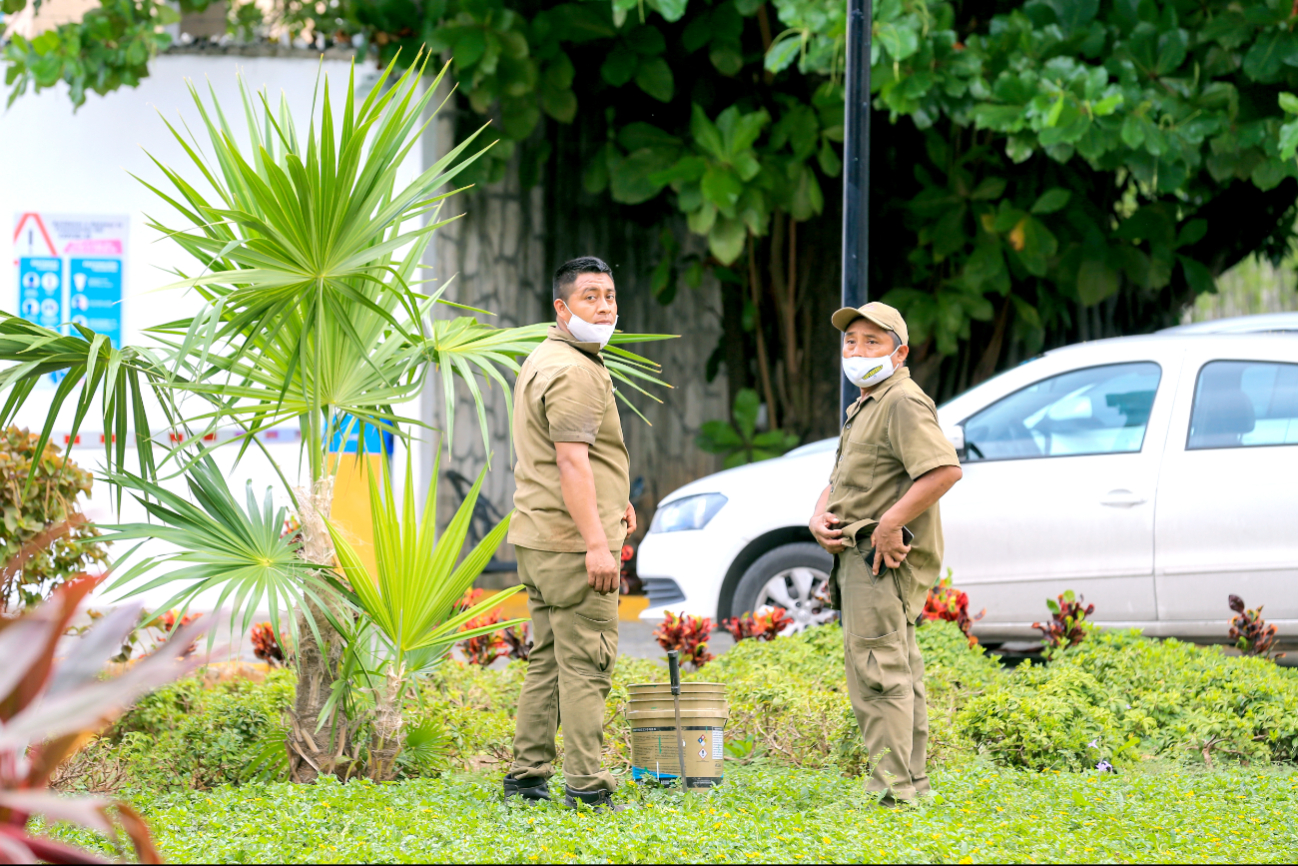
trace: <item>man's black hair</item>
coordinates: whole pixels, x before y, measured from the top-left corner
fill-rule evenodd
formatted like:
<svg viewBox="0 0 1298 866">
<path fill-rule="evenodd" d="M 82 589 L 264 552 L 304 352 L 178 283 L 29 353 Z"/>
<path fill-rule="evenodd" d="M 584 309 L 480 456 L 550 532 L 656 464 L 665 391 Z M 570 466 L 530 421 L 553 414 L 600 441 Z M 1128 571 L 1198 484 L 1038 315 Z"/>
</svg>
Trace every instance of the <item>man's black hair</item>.
<svg viewBox="0 0 1298 866">
<path fill-rule="evenodd" d="M 607 274 L 612 278 L 612 271 L 609 265 L 599 258 L 592 256 L 584 256 L 567 261 L 557 269 L 554 275 L 552 287 L 554 300 L 566 300 L 571 293 L 571 287 L 579 275 L 585 273 L 600 273 Z"/>
</svg>

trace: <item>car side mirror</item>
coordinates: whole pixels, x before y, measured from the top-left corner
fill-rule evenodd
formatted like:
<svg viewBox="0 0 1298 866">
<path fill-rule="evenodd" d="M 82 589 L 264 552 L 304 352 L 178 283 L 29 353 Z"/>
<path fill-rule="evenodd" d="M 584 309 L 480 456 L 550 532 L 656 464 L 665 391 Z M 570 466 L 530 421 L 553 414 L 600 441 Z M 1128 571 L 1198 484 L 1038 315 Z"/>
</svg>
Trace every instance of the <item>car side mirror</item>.
<svg viewBox="0 0 1298 866">
<path fill-rule="evenodd" d="M 966 461 L 967 454 L 964 434 L 964 430 L 962 426 L 957 426 L 945 431 L 948 439 L 954 447 L 958 458 L 962 463 Z"/>
</svg>

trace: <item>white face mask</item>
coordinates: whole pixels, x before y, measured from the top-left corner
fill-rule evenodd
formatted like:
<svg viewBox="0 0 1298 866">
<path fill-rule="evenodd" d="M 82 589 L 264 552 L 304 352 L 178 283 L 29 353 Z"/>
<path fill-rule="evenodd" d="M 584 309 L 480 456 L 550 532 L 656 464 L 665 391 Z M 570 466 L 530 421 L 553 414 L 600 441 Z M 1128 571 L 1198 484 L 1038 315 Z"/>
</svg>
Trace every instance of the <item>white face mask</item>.
<svg viewBox="0 0 1298 866">
<path fill-rule="evenodd" d="M 842 362 L 843 372 L 847 379 L 859 388 L 867 388 L 872 387 L 886 380 L 896 371 L 897 367 L 893 365 L 892 356 L 900 347 L 891 354 L 881 358 L 855 357 L 843 357 Z"/>
<path fill-rule="evenodd" d="M 565 302 L 564 306 L 570 312 L 571 318 L 566 324 L 569 331 L 578 341 L 588 343 L 597 343 L 601 349 L 607 345 L 616 328 L 617 316 L 612 324 L 596 324 L 588 322 L 576 315 Z"/>
</svg>

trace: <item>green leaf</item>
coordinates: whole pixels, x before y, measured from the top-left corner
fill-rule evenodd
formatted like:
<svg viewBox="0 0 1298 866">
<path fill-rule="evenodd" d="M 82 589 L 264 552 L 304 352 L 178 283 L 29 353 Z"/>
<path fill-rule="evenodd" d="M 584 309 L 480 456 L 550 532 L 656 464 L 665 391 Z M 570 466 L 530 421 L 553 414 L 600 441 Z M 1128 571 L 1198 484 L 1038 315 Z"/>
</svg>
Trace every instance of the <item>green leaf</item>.
<svg viewBox="0 0 1298 866">
<path fill-rule="evenodd" d="M 985 177 L 969 195 L 972 200 L 995 200 L 1002 196 L 1007 185 L 1007 181 L 1004 177 Z"/>
<path fill-rule="evenodd" d="M 670 164 L 671 152 L 665 153 L 653 148 L 642 148 L 629 155 L 617 164 L 617 168 L 610 173 L 610 190 L 614 200 L 626 204 L 638 204 L 654 197 L 662 190 L 663 185 L 654 181 L 653 176 Z"/>
<path fill-rule="evenodd" d="M 618 44 L 611 49 L 600 69 L 601 77 L 609 84 L 615 87 L 619 87 L 629 82 L 636 73 L 640 62 L 636 54 L 627 50 Z"/>
<path fill-rule="evenodd" d="M 1178 248 L 1195 244 L 1206 235 L 1208 228 L 1206 220 L 1200 219 L 1195 219 L 1189 221 L 1182 226 L 1178 234 L 1175 246 Z"/>
<path fill-rule="evenodd" d="M 695 143 L 704 151 L 715 158 L 723 161 L 727 160 L 729 156 L 723 144 L 721 133 L 698 104 L 694 102 L 692 109 L 690 131 Z"/>
<path fill-rule="evenodd" d="M 633 51 L 646 56 L 656 56 L 662 54 L 666 48 L 666 41 L 659 29 L 651 25 L 640 25 L 629 32 L 625 38 L 627 44 Z"/>
<path fill-rule="evenodd" d="M 1120 274 L 1105 261 L 1088 259 L 1083 262 L 1078 271 L 1077 293 L 1083 306 L 1092 306 L 1116 293 L 1120 286 Z"/>
<path fill-rule="evenodd" d="M 661 102 L 670 102 L 674 92 L 674 77 L 668 64 L 662 57 L 656 57 L 641 63 L 635 75 L 635 82 L 644 92 Z"/>
<path fill-rule="evenodd" d="M 1203 264 L 1186 256 L 1178 255 L 1177 258 L 1181 265 L 1187 283 L 1197 295 L 1206 294 L 1216 291 L 1216 283 L 1211 271 Z"/>
<path fill-rule="evenodd" d="M 701 189 L 705 198 L 718 208 L 724 211 L 734 206 L 743 192 L 743 184 L 733 171 L 729 167 L 722 165 L 713 165 L 706 170 L 701 181 Z"/>
<path fill-rule="evenodd" d="M 1161 76 L 1167 75 L 1179 68 L 1186 58 L 1189 41 L 1189 34 L 1184 30 L 1180 28 L 1161 34 L 1158 41 L 1158 57 L 1155 69 L 1155 73 Z"/>
<path fill-rule="evenodd" d="M 764 58 L 764 68 L 770 72 L 777 73 L 789 67 L 799 55 L 803 43 L 801 33 L 788 32 L 771 44 Z"/>
<path fill-rule="evenodd" d="M 1294 157 L 1295 151 L 1298 147 L 1298 119 L 1280 126 L 1278 141 L 1279 158 L 1286 160 Z"/>
<path fill-rule="evenodd" d="M 1045 276 L 1049 268 L 1049 260 L 1056 253 L 1058 244 L 1056 238 L 1041 222 L 1028 216 L 1023 223 L 1023 233 L 1024 247 L 1019 252 L 1020 259 L 1029 272 L 1036 276 Z"/>
<path fill-rule="evenodd" d="M 723 75 L 730 77 L 737 75 L 743 67 L 743 55 L 738 42 L 722 41 L 713 42 L 712 48 L 709 53 L 709 59 L 713 66 Z"/>
<path fill-rule="evenodd" d="M 648 6 L 658 12 L 663 18 L 669 22 L 674 22 L 680 20 L 683 16 L 687 7 L 687 0 L 646 0 Z"/>
<path fill-rule="evenodd" d="M 1292 114 L 1298 114 L 1298 96 L 1289 92 L 1281 92 L 1278 97 L 1279 105 L 1284 112 Z"/>
<path fill-rule="evenodd" d="M 1071 195 L 1070 191 L 1060 187 L 1056 187 L 1049 190 L 1040 196 L 1032 206 L 1031 212 L 1035 214 L 1049 214 L 1059 211 L 1067 205 Z"/>
<path fill-rule="evenodd" d="M 724 264 L 729 264 L 737 259 L 743 249 L 747 233 L 744 223 L 740 220 L 724 217 L 717 219 L 708 234 L 709 248 L 713 255 Z"/>
<path fill-rule="evenodd" d="M 582 176 L 583 187 L 588 193 L 597 194 L 603 192 L 609 184 L 609 160 L 610 152 L 616 157 L 616 150 L 611 143 L 606 143 L 588 164 Z"/>
<path fill-rule="evenodd" d="M 1122 105 L 1124 98 L 1121 93 L 1115 93 L 1095 103 L 1092 107 L 1092 112 L 1095 116 L 1099 117 L 1111 115 L 1118 107 Z"/>
<path fill-rule="evenodd" d="M 741 388 L 734 399 L 732 407 L 732 416 L 737 430 L 745 443 L 752 440 L 754 434 L 756 422 L 760 409 L 760 400 L 756 391 L 751 388 Z"/>
<path fill-rule="evenodd" d="M 717 453 L 724 454 L 744 446 L 744 441 L 740 436 L 731 423 L 719 420 L 711 420 L 702 423 L 696 442 L 701 449 L 709 453 Z"/>
<path fill-rule="evenodd" d="M 650 176 L 653 182 L 663 185 L 694 182 L 699 181 L 703 176 L 707 168 L 707 162 L 703 157 L 695 156 L 687 156 L 682 158 L 670 167 Z"/>
<path fill-rule="evenodd" d="M 917 51 L 919 47 L 919 36 L 917 30 L 911 25 L 891 23 L 885 23 L 881 24 L 876 22 L 874 29 L 874 37 L 887 52 L 890 60 L 897 61 L 905 60 Z"/>
<path fill-rule="evenodd" d="M 681 139 L 657 127 L 647 123 L 637 121 L 626 125 L 618 133 L 618 143 L 628 152 L 646 148 L 668 149 L 682 147 Z"/>
</svg>

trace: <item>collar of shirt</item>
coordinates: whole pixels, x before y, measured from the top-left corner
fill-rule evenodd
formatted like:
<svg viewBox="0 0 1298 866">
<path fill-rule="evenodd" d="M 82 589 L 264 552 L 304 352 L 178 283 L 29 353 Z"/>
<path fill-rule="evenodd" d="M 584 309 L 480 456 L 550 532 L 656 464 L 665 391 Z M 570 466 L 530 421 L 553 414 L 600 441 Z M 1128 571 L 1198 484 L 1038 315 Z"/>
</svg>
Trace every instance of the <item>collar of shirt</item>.
<svg viewBox="0 0 1298 866">
<path fill-rule="evenodd" d="M 864 406 L 867 401 L 880 399 L 886 392 L 899 383 L 910 378 L 909 367 L 901 366 L 891 376 L 882 383 L 874 388 L 868 395 L 859 398 L 849 407 L 847 415 L 848 419 L 853 418 L 858 411 Z"/>
<path fill-rule="evenodd" d="M 601 348 L 599 344 L 594 342 L 583 342 L 578 340 L 567 331 L 555 324 L 550 326 L 546 338 L 569 344 L 583 352 L 594 357 L 602 362 Z"/>
</svg>

